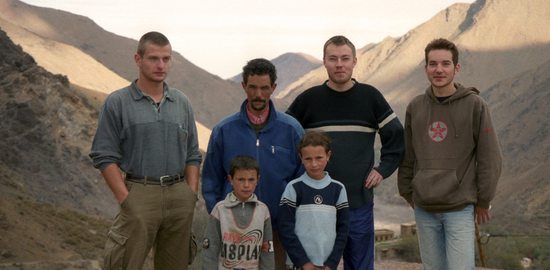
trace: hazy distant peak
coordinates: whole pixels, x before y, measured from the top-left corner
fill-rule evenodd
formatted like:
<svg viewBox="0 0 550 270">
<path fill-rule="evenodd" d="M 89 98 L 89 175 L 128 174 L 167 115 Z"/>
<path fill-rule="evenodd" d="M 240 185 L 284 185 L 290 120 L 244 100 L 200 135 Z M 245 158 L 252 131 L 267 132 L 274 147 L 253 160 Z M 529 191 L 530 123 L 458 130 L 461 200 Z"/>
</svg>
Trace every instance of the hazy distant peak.
<svg viewBox="0 0 550 270">
<path fill-rule="evenodd" d="M 300 52 L 289 52 L 281 55 L 271 60 L 274 64 L 279 63 L 285 61 L 302 61 L 321 64 L 321 60 L 318 59 L 308 54 Z"/>
<path fill-rule="evenodd" d="M 275 96 L 286 89 L 288 85 L 297 80 L 305 74 L 321 66 L 322 61 L 310 55 L 299 52 L 289 52 L 281 55 L 271 60 L 270 60 L 275 66 L 277 70 L 277 87 L 273 95 Z M 242 82 L 242 72 L 228 79 L 237 82 Z"/>
</svg>

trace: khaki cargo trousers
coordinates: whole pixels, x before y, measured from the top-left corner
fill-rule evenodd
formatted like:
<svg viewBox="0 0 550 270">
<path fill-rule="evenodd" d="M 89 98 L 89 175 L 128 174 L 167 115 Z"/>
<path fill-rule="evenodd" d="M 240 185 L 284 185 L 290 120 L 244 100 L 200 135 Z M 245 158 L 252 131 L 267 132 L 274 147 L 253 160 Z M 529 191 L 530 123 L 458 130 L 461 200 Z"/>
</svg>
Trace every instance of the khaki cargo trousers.
<svg viewBox="0 0 550 270">
<path fill-rule="evenodd" d="M 141 270 L 149 251 L 153 248 L 155 269 L 171 270 L 176 269 L 187 270 L 189 258 L 189 242 L 195 205 L 197 198 L 197 194 L 193 192 L 185 181 L 168 186 L 148 185 L 126 181 L 126 185 L 130 193 L 120 206 L 120 211 L 108 233 L 108 238 L 105 248 L 104 269 L 109 270 L 123 269 L 128 270 Z"/>
</svg>

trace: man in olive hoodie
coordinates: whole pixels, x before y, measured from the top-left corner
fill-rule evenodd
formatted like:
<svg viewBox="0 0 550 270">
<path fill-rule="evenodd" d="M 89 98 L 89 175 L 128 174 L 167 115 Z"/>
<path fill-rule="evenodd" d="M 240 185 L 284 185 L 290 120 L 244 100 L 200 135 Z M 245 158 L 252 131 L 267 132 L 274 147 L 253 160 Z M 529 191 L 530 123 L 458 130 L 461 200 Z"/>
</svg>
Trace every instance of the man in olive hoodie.
<svg viewBox="0 0 550 270">
<path fill-rule="evenodd" d="M 429 43 L 425 49 L 425 72 L 431 84 L 424 94 L 415 97 L 407 107 L 405 123 L 405 155 L 398 172 L 398 185 L 400 193 L 414 209 L 421 256 L 424 269 L 475 269 L 475 222 L 482 224 L 490 219 L 490 203 L 494 196 L 501 169 L 501 152 L 487 103 L 478 95 L 479 91 L 474 88 L 466 88 L 454 81 L 454 76 L 460 69 L 458 62 L 458 51 L 455 44 L 445 39 L 436 39 Z"/>
</svg>

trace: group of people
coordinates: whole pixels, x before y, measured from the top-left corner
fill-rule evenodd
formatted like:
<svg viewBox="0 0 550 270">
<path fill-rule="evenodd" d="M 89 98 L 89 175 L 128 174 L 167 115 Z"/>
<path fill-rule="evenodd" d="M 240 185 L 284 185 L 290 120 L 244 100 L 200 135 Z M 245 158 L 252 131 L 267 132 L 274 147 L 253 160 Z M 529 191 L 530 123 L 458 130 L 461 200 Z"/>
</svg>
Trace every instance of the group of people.
<svg viewBox="0 0 550 270">
<path fill-rule="evenodd" d="M 398 191 L 414 210 L 422 261 L 425 269 L 473 269 L 475 265 L 474 242 L 474 224 L 490 220 L 490 203 L 494 196 L 501 166 L 501 154 L 488 107 L 475 88 L 466 88 L 453 80 L 460 68 L 456 45 L 445 39 L 435 39 L 425 47 L 425 71 L 430 84 L 425 93 L 413 99 L 407 108 L 404 128 L 385 98 L 375 87 L 356 81 L 352 74 L 357 61 L 355 45 L 344 36 L 334 36 L 324 44 L 323 63 L 329 79 L 305 91 L 296 98 L 285 113 L 277 110 L 270 98 L 276 87 L 277 73 L 274 65 L 266 59 L 251 59 L 243 68 L 242 86 L 247 97 L 237 112 L 223 119 L 213 128 L 203 166 L 201 186 L 209 217 L 202 245 L 201 261 L 203 269 L 314 269 L 335 270 L 343 257 L 344 269 L 374 269 L 374 240 L 373 189 L 398 169 Z M 108 233 L 104 262 L 104 269 L 140 269 L 153 248 L 155 269 L 187 269 L 192 256 L 190 250 L 191 227 L 199 185 L 199 169 L 202 158 L 198 148 L 197 132 L 190 102 L 182 92 L 169 87 L 165 81 L 171 65 L 171 45 L 163 34 L 149 31 L 140 39 L 134 59 L 139 71 L 139 77 L 128 86 L 109 95 L 100 113 L 98 125 L 90 156 L 119 203 L 120 211 Z M 375 165 L 374 143 L 377 132 L 381 140 L 380 161 Z"/>
</svg>

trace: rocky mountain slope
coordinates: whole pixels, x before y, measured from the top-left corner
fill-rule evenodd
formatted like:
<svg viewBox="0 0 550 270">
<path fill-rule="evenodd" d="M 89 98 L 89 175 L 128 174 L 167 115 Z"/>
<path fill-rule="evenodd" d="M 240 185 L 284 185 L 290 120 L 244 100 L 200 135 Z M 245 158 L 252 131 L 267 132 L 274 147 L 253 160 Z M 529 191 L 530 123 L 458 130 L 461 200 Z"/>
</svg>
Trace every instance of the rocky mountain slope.
<svg viewBox="0 0 550 270">
<path fill-rule="evenodd" d="M 32 57 L 22 52 L 21 48 L 14 45 L 2 30 L 0 58 L 2 67 L 0 77 L 0 111 L 2 118 L 0 131 L 2 160 L 2 184 L 11 188 L 1 190 L 20 189 L 41 201 L 51 202 L 65 196 L 65 200 L 57 201 L 60 205 L 85 210 L 93 214 L 105 213 L 113 201 L 104 184 L 98 181 L 98 172 L 91 167 L 91 161 L 87 156 L 90 144 L 81 142 L 90 142 L 95 131 L 98 111 L 73 89 L 65 76 L 53 75 L 37 65 Z M 42 190 L 54 190 L 57 196 L 42 196 Z"/>
<path fill-rule="evenodd" d="M 530 231 L 537 230 L 550 231 L 549 185 L 550 165 L 548 152 L 550 120 L 550 110 L 548 106 L 550 73 L 547 68 L 550 57 L 550 28 L 546 27 L 550 21 L 547 12 L 550 8 L 550 2 L 543 0 L 523 2 L 504 0 L 479 0 L 471 4 L 455 4 L 437 14 L 428 21 L 397 38 L 386 38 L 382 42 L 368 45 L 358 50 L 358 63 L 353 76 L 359 80 L 374 85 L 382 91 L 402 120 L 406 106 L 411 99 L 422 92 L 428 85 L 424 72 L 424 47 L 431 39 L 442 37 L 452 40 L 458 45 L 461 54 L 459 59 L 462 69 L 457 78 L 462 84 L 476 86 L 487 99 L 492 109 L 504 154 L 503 173 L 494 204 L 495 223 Z M 327 79 L 325 71 L 322 67 L 305 75 L 277 96 L 287 106 L 300 92 Z M 395 201 L 396 189 L 383 187 L 383 194 Z M 537 222 L 522 228 L 522 222 L 531 218 Z"/>
<path fill-rule="evenodd" d="M 21 48 L 13 44 L 3 31 L 0 31 L 0 113 L 2 120 L 0 124 L 0 191 L 0 246 L 3 254 L 0 258 L 0 262 L 9 259 L 29 260 L 36 256 L 43 259 L 97 256 L 97 245 L 103 245 L 104 234 L 102 230 L 106 221 L 95 217 L 114 214 L 114 201 L 105 184 L 99 181 L 98 174 L 87 157 L 88 148 L 81 141 L 90 142 L 96 124 L 97 110 L 92 106 L 71 87 L 66 77 L 59 75 L 53 75 L 37 65 L 31 56 L 22 52 Z"/>
<path fill-rule="evenodd" d="M 102 104 L 106 96 L 114 90 L 121 88 L 128 85 L 129 81 L 121 77 L 89 55 L 74 46 L 46 38 L 26 29 L 23 26 L 14 24 L 4 19 L 0 16 L 0 28 L 7 32 L 9 37 L 25 51 L 32 55 L 37 64 L 54 74 L 62 74 L 66 76 L 75 87 L 78 92 L 86 97 L 95 107 L 99 108 Z M 201 123 L 197 122 L 197 127 L 199 134 L 199 147 L 206 151 L 209 135 L 210 137 L 210 129 Z M 137 68 L 133 62 L 130 67 L 136 72 Z M 0 9 L 2 9 L 2 1 L 0 1 Z"/>
<path fill-rule="evenodd" d="M 459 61 L 463 68 L 457 79 L 468 85 L 474 85 L 483 91 L 499 81 L 509 78 L 542 64 L 550 58 L 550 28 L 543 26 L 550 21 L 545 11 L 550 9 L 550 2 L 542 0 L 533 0 L 526 3 L 506 0 L 479 0 L 471 4 L 455 4 L 440 12 L 429 20 L 400 37 L 394 38 L 389 37 L 378 43 L 367 45 L 357 50 L 358 62 L 354 75 L 358 80 L 372 84 L 381 90 L 396 109 L 403 115 L 406 104 L 416 95 L 422 92 L 428 84 L 423 70 L 424 64 L 424 46 L 433 39 L 440 37 L 448 38 L 457 44 L 461 53 Z M 322 82 L 327 78 L 324 68 L 320 67 L 301 78 L 278 96 L 288 105 L 297 94 L 311 86 Z"/>
<path fill-rule="evenodd" d="M 550 171 L 550 107 L 547 103 L 550 99 L 550 59 L 546 63 L 505 80 L 501 81 L 487 89 L 483 95 L 492 106 L 492 113 L 505 157 L 501 180 L 494 205 L 497 223 L 510 231 L 519 231 L 530 234 L 550 234 L 550 186 L 548 182 Z"/>
<path fill-rule="evenodd" d="M 33 58 L 12 42 L 5 32 L 0 30 L 0 133 L 0 209 L 0 269 L 98 269 L 108 227 L 118 207 L 110 191 L 104 183 L 98 171 L 94 169 L 88 156 L 89 149 L 96 126 L 100 100 L 90 99 L 89 90 L 71 84 L 65 76 L 52 74 L 36 64 Z M 205 224 L 206 212 L 202 201 L 197 204 L 197 213 L 194 224 L 196 231 L 201 233 Z M 32 262 L 23 266 L 16 262 Z"/>
<path fill-rule="evenodd" d="M 88 55 L 126 80 L 131 81 L 135 79 L 137 75 L 133 58 L 137 45 L 137 41 L 116 35 L 103 29 L 86 17 L 59 10 L 32 6 L 17 0 L 0 0 L 0 18 L 24 29 L 46 40 L 66 44 L 78 49 Z M 187 60 L 177 52 L 173 53 L 173 64 L 171 74 L 168 79 L 170 85 L 183 91 L 190 99 L 195 108 L 211 108 L 207 110 L 195 109 L 197 121 L 210 128 L 222 118 L 228 114 L 237 110 L 245 96 L 240 85 L 233 82 L 224 80 L 203 70 Z M 114 91 L 117 84 L 113 84 L 108 91 Z"/>
<path fill-rule="evenodd" d="M 0 28 L 8 33 L 0 32 L 0 139 L 0 270 L 3 262 L 42 260 L 86 260 L 100 257 L 108 222 L 105 217 L 111 217 L 117 208 L 110 192 L 87 156 L 97 119 L 97 110 L 106 94 L 117 80 L 127 81 L 135 77 L 135 66 L 131 59 L 136 42 L 104 31 L 87 18 L 57 10 L 33 7 L 15 0 L 0 0 Z M 506 0 L 480 0 L 470 5 L 458 3 L 437 14 L 430 20 L 398 38 L 387 38 L 379 43 L 369 44 L 358 50 L 359 63 L 354 77 L 379 87 L 401 117 L 408 101 L 427 86 L 423 68 L 423 48 L 431 39 L 442 36 L 455 41 L 461 50 L 462 71 L 457 79 L 465 84 L 477 86 L 490 104 L 505 157 L 502 177 L 493 207 L 495 219 L 489 225 L 509 233 L 548 234 L 550 230 L 550 186 L 547 181 L 550 174 L 549 150 L 550 108 L 547 104 L 550 97 L 550 28 L 545 27 L 550 21 L 545 11 L 550 10 L 550 1 L 534 0 L 526 2 Z M 239 84 L 222 80 L 197 68 L 178 55 L 172 75 L 186 74 L 171 80 L 181 81 L 184 92 L 190 96 L 200 117 L 213 123 L 228 111 L 234 111 L 244 97 Z M 288 104 L 301 90 L 326 80 L 326 71 L 321 67 L 308 73 L 278 94 L 282 104 Z M 390 203 L 403 204 L 396 192 L 394 179 L 387 179 L 376 192 L 380 202 L 375 207 L 378 221 L 386 215 L 379 207 Z M 79 74 L 76 69 L 59 66 L 59 54 L 79 61 L 67 63 L 97 63 L 86 66 L 90 74 Z M 204 215 L 196 215 L 196 231 L 202 231 Z M 11 42 L 8 36 L 13 37 L 32 57 Z M 109 77 L 108 83 L 97 80 L 92 76 Z M 57 73 L 74 75 L 53 75 L 40 65 Z M 204 206 L 200 203 L 197 212 L 204 213 Z M 225 94 L 210 89 L 225 90 Z M 109 69 L 120 75 L 110 73 Z"/>
</svg>

